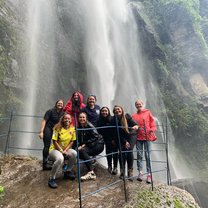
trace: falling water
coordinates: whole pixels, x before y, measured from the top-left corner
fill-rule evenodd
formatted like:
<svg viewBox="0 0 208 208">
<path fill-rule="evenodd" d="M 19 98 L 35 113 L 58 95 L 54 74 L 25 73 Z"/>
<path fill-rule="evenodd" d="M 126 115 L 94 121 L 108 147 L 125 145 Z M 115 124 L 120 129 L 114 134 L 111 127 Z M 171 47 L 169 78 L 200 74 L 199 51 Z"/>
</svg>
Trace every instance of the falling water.
<svg viewBox="0 0 208 208">
<path fill-rule="evenodd" d="M 55 57 L 54 58 L 55 38 L 55 26 L 53 6 L 50 0 L 30 0 L 27 4 L 27 10 L 24 17 L 25 19 L 25 33 L 24 39 L 25 51 L 22 55 L 22 59 L 25 63 L 24 65 L 25 87 L 24 103 L 23 110 L 24 114 L 33 116 L 38 114 L 36 113 L 40 111 L 40 103 L 49 103 L 53 95 L 54 87 L 55 85 L 53 84 L 55 67 L 54 63 Z M 33 147 L 37 145 L 37 136 L 33 134 L 29 133 L 26 133 L 19 135 L 18 139 L 15 139 L 15 143 L 18 147 L 29 148 Z M 19 123 L 23 124 L 20 129 L 27 132 L 31 132 L 37 131 L 40 127 L 40 120 L 36 118 L 30 117 L 19 117 Z M 31 152 L 24 151 L 29 154 Z"/>
<path fill-rule="evenodd" d="M 131 9 L 127 6 L 127 1 L 123 0 L 116 0 L 112 1 L 106 0 L 91 0 L 87 1 L 81 1 L 84 10 L 83 14 L 85 23 L 85 47 L 84 49 L 85 61 L 87 68 L 87 74 L 89 90 L 90 91 L 98 95 L 100 104 L 112 107 L 112 105 L 116 103 L 124 106 L 126 111 L 133 111 L 132 107 L 135 99 L 139 97 L 146 100 L 145 94 L 145 90 L 142 77 L 142 65 L 139 50 L 139 44 L 137 28 Z M 126 102 L 129 98 L 132 102 Z"/>
<path fill-rule="evenodd" d="M 137 25 L 133 14 L 131 5 L 125 0 L 59 0 L 55 1 L 45 0 L 31 0 L 28 4 L 26 41 L 27 51 L 25 54 L 26 63 L 25 72 L 27 80 L 26 101 L 25 110 L 26 114 L 35 115 L 39 110 L 39 106 L 46 110 L 52 102 L 54 98 L 54 93 L 58 97 L 63 94 L 60 90 L 56 90 L 55 86 L 58 81 L 55 77 L 56 71 L 63 72 L 57 65 L 57 57 L 63 51 L 76 63 L 83 62 L 82 66 L 86 69 L 87 74 L 86 81 L 87 89 L 80 89 L 84 92 L 91 94 L 96 94 L 98 98 L 98 104 L 108 106 L 112 109 L 113 104 L 119 104 L 123 106 L 126 112 L 131 113 L 135 112 L 134 101 L 139 98 L 148 104 L 154 115 L 160 118 L 156 110 L 164 107 L 160 97 L 158 94 L 157 85 L 153 84 L 153 80 L 148 71 L 143 68 L 143 56 L 140 51 L 140 43 Z M 34 123 L 26 121 L 24 126 L 28 130 L 33 131 Z M 69 64 L 67 70 L 70 75 L 76 74 L 74 68 Z M 146 83 L 144 83 L 144 76 L 149 78 L 148 89 Z M 31 145 L 31 142 L 26 143 L 24 139 L 23 145 Z M 70 76 L 69 82 L 75 82 Z M 29 140 L 27 134 L 25 139 Z M 69 97 L 65 94 L 65 99 Z M 64 87 L 69 86 L 65 83 Z M 77 86 L 72 84 L 71 86 Z"/>
</svg>

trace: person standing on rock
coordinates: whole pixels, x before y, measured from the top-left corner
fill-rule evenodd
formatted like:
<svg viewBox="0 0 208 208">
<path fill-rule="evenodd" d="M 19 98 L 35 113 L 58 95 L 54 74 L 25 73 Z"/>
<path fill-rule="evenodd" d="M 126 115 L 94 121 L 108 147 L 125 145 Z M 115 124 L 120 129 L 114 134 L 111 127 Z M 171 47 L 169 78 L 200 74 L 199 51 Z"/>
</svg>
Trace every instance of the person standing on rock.
<svg viewBox="0 0 208 208">
<path fill-rule="evenodd" d="M 62 118 L 60 119 L 59 123 L 55 125 L 52 138 L 53 143 L 50 147 L 49 152 L 49 156 L 54 162 L 50 175 L 50 177 L 48 183 L 49 187 L 53 188 L 57 188 L 58 186 L 55 180 L 58 170 L 63 167 L 64 161 L 67 168 L 65 172 L 64 173 L 64 178 L 74 180 L 75 176 L 72 170 L 73 167 L 76 162 L 77 153 L 73 148 L 72 150 L 72 146 L 76 140 L 76 132 L 74 127 L 72 124 L 72 120 L 70 115 L 68 114 L 64 114 Z"/>
<path fill-rule="evenodd" d="M 118 174 L 117 173 L 118 157 L 118 146 L 114 143 L 116 142 L 112 142 L 113 135 L 112 134 L 112 128 L 109 128 L 110 125 L 111 127 L 112 117 L 110 111 L 108 107 L 105 106 L 101 108 L 98 122 L 97 127 L 102 127 L 104 128 L 99 128 L 98 131 L 103 137 L 105 142 L 105 147 L 106 151 L 108 168 L 108 172 L 114 175 Z M 112 158 L 113 160 L 113 169 L 112 166 Z"/>
<path fill-rule="evenodd" d="M 138 99 L 135 103 L 135 108 L 136 106 L 137 112 L 131 116 L 137 122 L 140 127 L 140 129 L 137 135 L 136 147 L 137 151 L 137 167 L 139 172 L 137 180 L 142 182 L 143 178 L 142 165 L 143 156 L 143 152 L 145 153 L 146 165 L 147 173 L 147 177 L 146 181 L 147 183 L 151 183 L 152 179 L 150 169 L 151 171 L 150 162 L 150 143 L 151 141 L 155 141 L 156 139 L 154 132 L 156 131 L 156 126 L 154 118 L 151 113 L 150 110 L 144 108 L 144 105 L 142 100 Z"/>
<path fill-rule="evenodd" d="M 72 120 L 72 124 L 75 125 L 74 121 L 75 117 L 76 114 L 76 119 L 77 119 L 79 114 L 81 111 L 81 109 L 85 107 L 85 104 L 83 102 L 83 95 L 79 92 L 77 91 L 73 93 L 71 97 L 67 102 L 65 108 L 64 106 L 64 111 L 69 114 L 71 115 Z"/>
<path fill-rule="evenodd" d="M 115 105 L 113 109 L 114 116 L 112 120 L 112 126 L 117 126 L 114 130 L 114 137 L 113 139 L 118 146 L 118 148 L 120 153 L 119 157 L 120 169 L 120 178 L 123 179 L 125 175 L 125 164 L 127 163 L 128 172 L 128 176 L 131 181 L 131 177 L 133 177 L 133 148 L 135 144 L 135 139 L 133 134 L 133 131 L 137 131 L 139 128 L 138 124 L 134 121 L 130 115 L 125 113 L 122 107 L 118 105 Z"/>
<path fill-rule="evenodd" d="M 50 147 L 53 130 L 54 125 L 58 123 L 61 116 L 63 116 L 64 113 L 63 108 L 64 104 L 63 100 L 60 99 L 56 101 L 55 106 L 54 108 L 47 110 L 42 121 L 39 135 L 40 139 L 43 139 L 44 146 L 43 151 L 43 170 L 51 170 L 51 165 L 49 164 L 48 163 L 49 147 Z"/>
<path fill-rule="evenodd" d="M 89 95 L 87 99 L 87 106 L 82 109 L 81 112 L 85 112 L 87 115 L 88 121 L 96 127 L 97 125 L 97 123 L 99 119 L 100 110 L 100 106 L 95 104 L 97 99 L 95 95 Z"/>
</svg>

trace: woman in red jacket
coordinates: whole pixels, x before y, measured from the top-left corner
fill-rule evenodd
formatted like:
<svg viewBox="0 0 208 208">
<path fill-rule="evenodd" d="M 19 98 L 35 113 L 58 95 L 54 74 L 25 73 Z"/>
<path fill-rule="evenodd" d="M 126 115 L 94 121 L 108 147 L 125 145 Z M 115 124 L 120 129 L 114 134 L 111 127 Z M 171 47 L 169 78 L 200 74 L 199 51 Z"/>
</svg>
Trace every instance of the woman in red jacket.
<svg viewBox="0 0 208 208">
<path fill-rule="evenodd" d="M 138 100 L 135 102 L 135 106 L 137 109 L 137 113 L 133 114 L 132 117 L 138 124 L 140 127 L 140 129 L 137 136 L 136 149 L 137 147 L 137 166 L 139 173 L 137 180 L 142 181 L 142 175 L 143 177 L 142 168 L 143 150 L 145 153 L 146 164 L 147 172 L 147 179 L 146 181 L 147 183 L 151 183 L 150 164 L 150 156 L 148 150 L 149 152 L 150 146 L 150 141 L 152 141 L 156 140 L 154 133 L 156 131 L 156 127 L 155 123 L 154 118 L 151 113 L 150 110 L 144 108 L 142 100 Z"/>
<path fill-rule="evenodd" d="M 71 97 L 67 102 L 66 106 L 64 107 L 64 111 L 69 114 L 70 114 L 72 118 L 72 123 L 74 126 L 75 122 L 74 124 L 75 113 L 78 120 L 78 116 L 81 110 L 81 109 L 85 107 L 85 104 L 83 102 L 83 95 L 79 92 L 74 92 Z"/>
</svg>

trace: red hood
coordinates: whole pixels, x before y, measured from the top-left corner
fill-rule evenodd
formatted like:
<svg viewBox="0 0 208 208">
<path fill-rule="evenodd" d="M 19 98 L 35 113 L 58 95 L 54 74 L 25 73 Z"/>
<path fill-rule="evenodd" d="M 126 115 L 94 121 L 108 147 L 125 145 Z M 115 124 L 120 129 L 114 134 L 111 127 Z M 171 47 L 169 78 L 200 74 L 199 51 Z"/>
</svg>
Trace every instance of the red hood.
<svg viewBox="0 0 208 208">
<path fill-rule="evenodd" d="M 84 106 L 85 108 L 85 104 L 83 104 L 83 96 L 80 92 L 76 91 L 76 92 L 75 91 L 67 102 L 66 106 L 64 107 L 64 111 L 69 113 L 70 110 L 71 112 L 72 104 L 72 100 L 75 93 L 79 93 L 78 94 L 80 99 L 80 104 L 79 102 L 80 108 L 81 110 Z"/>
</svg>

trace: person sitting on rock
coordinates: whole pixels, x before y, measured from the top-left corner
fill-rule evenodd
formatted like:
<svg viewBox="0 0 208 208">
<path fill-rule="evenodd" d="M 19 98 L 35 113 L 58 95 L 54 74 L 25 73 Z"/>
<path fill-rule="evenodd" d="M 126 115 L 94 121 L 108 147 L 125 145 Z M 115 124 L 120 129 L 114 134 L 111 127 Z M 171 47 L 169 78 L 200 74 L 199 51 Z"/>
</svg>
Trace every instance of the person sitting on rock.
<svg viewBox="0 0 208 208">
<path fill-rule="evenodd" d="M 93 170 L 92 161 L 90 160 L 93 155 L 93 157 L 101 153 L 104 149 L 104 140 L 102 136 L 97 131 L 93 125 L 87 120 L 87 116 L 86 113 L 82 112 L 79 116 L 78 121 L 78 148 L 79 158 L 85 161 L 86 161 L 85 164 L 87 168 L 87 174 L 81 177 L 81 181 L 90 180 L 95 180 L 96 176 Z"/>
<path fill-rule="evenodd" d="M 64 114 L 62 118 L 60 119 L 59 123 L 55 125 L 52 138 L 53 143 L 50 147 L 49 151 L 49 155 L 50 159 L 54 160 L 54 165 L 53 163 L 52 169 L 50 173 L 50 177 L 48 183 L 49 187 L 53 188 L 57 188 L 58 186 L 55 180 L 58 170 L 63 167 L 64 159 L 65 157 L 66 159 L 67 167 L 68 167 L 65 173 L 64 174 L 64 178 L 68 178 L 72 180 L 76 178 L 72 170 L 73 167 L 76 162 L 76 159 L 77 153 L 72 147 L 73 144 L 76 139 L 76 133 L 75 129 L 72 125 L 72 120 L 70 115 L 68 114 Z"/>
</svg>

